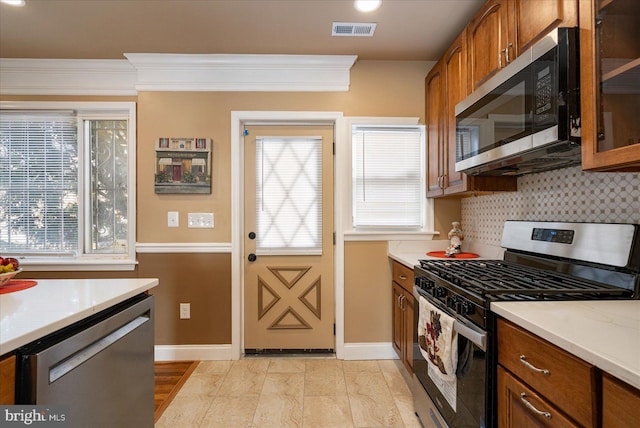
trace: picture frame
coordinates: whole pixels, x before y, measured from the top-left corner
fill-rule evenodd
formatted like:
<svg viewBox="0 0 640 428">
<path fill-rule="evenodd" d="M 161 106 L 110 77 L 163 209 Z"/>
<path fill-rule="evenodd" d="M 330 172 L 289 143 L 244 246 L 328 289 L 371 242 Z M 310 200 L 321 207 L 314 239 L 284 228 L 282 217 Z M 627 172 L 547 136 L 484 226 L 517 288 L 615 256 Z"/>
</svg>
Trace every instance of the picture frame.
<svg viewBox="0 0 640 428">
<path fill-rule="evenodd" d="M 155 147 L 155 172 L 154 185 L 156 194 L 211 194 L 211 158 L 212 140 L 208 138 L 193 138 L 161 137 L 156 140 Z"/>
</svg>

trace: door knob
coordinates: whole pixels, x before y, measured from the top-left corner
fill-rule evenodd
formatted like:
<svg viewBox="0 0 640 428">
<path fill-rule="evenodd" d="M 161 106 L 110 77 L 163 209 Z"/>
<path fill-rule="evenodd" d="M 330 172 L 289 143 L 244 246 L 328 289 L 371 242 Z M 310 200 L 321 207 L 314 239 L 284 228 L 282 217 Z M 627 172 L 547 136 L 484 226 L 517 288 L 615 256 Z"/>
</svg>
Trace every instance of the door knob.
<svg viewBox="0 0 640 428">
<path fill-rule="evenodd" d="M 248 258 L 249 262 L 254 262 L 257 258 L 256 254 L 252 253 L 248 255 Z"/>
</svg>

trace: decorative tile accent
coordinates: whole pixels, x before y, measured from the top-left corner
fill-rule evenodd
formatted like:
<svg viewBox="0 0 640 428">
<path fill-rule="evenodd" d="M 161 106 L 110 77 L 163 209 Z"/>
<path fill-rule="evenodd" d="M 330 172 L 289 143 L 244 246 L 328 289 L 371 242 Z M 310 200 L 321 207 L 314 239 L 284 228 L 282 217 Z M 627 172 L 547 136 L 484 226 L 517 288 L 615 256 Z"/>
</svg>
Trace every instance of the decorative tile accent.
<svg viewBox="0 0 640 428">
<path fill-rule="evenodd" d="M 465 233 L 465 241 L 499 246 L 501 241 L 503 225 L 506 220 L 567 221 L 640 224 L 640 173 L 603 173 L 583 172 L 580 166 L 518 177 L 518 191 L 466 198 L 462 200 L 462 227 Z"/>
</svg>

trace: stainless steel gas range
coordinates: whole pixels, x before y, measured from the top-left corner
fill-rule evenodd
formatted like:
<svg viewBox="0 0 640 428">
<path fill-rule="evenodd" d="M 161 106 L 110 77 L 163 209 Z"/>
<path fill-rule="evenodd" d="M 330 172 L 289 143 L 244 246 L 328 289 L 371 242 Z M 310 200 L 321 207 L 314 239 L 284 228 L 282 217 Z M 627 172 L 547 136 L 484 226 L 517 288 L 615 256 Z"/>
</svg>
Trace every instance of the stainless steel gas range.
<svg viewBox="0 0 640 428">
<path fill-rule="evenodd" d="M 508 221 L 504 225 L 502 245 L 506 250 L 503 260 L 461 259 L 438 259 L 420 260 L 420 265 L 414 268 L 415 323 L 419 333 L 414 337 L 413 354 L 414 381 L 413 388 L 415 410 L 425 426 L 450 427 L 492 427 L 496 425 L 496 364 L 495 317 L 490 310 L 491 301 L 574 300 L 605 299 L 640 299 L 640 226 L 635 224 L 574 223 L 548 222 Z M 425 338 L 419 335 L 432 326 L 420 326 L 426 322 L 419 315 L 426 307 L 446 318 L 451 322 L 455 344 L 455 374 L 448 380 L 443 380 L 432 362 L 431 354 L 425 353 Z"/>
</svg>

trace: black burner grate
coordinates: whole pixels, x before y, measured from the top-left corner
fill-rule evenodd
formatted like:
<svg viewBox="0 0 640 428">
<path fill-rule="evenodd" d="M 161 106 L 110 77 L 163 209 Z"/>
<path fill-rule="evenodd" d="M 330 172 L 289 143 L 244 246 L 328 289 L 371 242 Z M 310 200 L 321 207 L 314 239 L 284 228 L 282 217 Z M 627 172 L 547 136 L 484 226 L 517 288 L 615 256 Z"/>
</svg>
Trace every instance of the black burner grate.
<svg viewBox="0 0 640 428">
<path fill-rule="evenodd" d="M 633 291 L 614 286 L 557 272 L 553 272 L 517 264 L 502 260 L 420 260 L 421 267 L 430 271 L 442 278 L 464 288 L 488 297 L 492 296 L 511 297 L 519 296 L 526 298 L 583 299 L 612 297 L 630 297 Z"/>
</svg>

